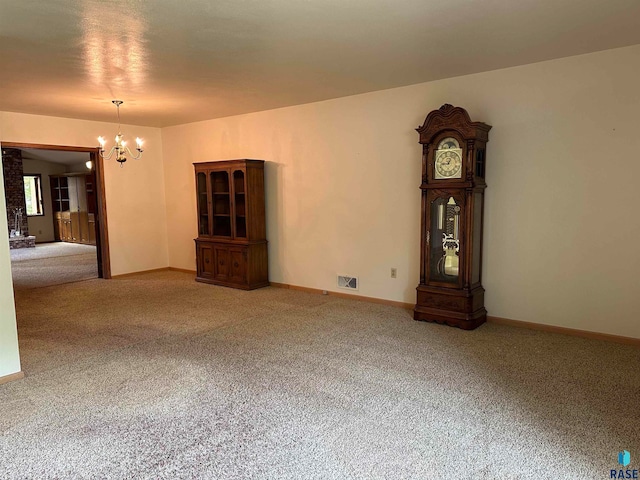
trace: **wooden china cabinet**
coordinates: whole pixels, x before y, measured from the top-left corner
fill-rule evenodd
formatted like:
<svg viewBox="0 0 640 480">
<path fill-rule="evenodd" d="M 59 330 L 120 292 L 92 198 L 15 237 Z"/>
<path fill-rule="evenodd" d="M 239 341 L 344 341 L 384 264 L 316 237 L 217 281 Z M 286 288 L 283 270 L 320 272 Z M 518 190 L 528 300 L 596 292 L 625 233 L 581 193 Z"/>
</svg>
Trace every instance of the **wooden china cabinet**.
<svg viewBox="0 0 640 480">
<path fill-rule="evenodd" d="M 56 175 L 50 175 L 50 180 L 54 221 L 55 240 L 60 241 L 96 245 L 96 229 L 95 224 L 96 200 L 94 187 L 95 183 L 95 171 L 89 174 L 81 173 L 72 173 Z"/>
<path fill-rule="evenodd" d="M 218 161 L 194 164 L 196 186 L 198 225 L 198 238 L 195 239 L 196 249 L 197 273 L 196 280 L 202 282 L 249 290 L 269 285 L 265 211 L 264 168 L 264 161 L 258 160 L 241 159 L 237 160 Z"/>
</svg>

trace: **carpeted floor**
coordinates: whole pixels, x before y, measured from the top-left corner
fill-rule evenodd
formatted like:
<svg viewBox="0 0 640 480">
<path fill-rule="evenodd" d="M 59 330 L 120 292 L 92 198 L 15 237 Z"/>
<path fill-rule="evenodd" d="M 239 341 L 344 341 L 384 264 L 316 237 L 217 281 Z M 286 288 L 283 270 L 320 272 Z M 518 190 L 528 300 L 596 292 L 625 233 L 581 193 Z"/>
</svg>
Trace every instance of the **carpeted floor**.
<svg viewBox="0 0 640 480">
<path fill-rule="evenodd" d="M 165 271 L 108 281 L 96 280 L 16 292 L 24 380 L 0 386 L 0 478 L 223 478 L 336 478 L 603 479 L 617 466 L 617 452 L 626 448 L 634 458 L 640 451 L 640 348 L 488 324 L 472 332 L 412 321 L 409 310 L 270 287 L 249 292 L 195 283 L 191 275 Z"/>
<path fill-rule="evenodd" d="M 55 243 L 37 244 L 35 248 L 19 249 L 10 250 L 11 254 L 12 274 L 14 290 L 28 289 L 86 280 L 98 277 L 96 246 L 59 242 Z"/>
<path fill-rule="evenodd" d="M 10 250 L 11 261 L 13 262 L 46 258 L 80 255 L 83 254 L 96 254 L 96 247 L 92 245 L 87 245 L 75 243 L 63 242 L 53 242 L 49 243 L 38 243 L 35 248 L 14 249 Z"/>
</svg>

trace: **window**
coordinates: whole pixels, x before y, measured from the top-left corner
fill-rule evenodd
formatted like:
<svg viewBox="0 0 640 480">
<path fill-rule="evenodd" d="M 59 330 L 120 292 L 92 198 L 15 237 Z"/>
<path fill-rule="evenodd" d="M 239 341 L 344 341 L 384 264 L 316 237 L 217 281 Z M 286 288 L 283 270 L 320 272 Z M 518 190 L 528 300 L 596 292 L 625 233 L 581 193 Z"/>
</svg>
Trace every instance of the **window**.
<svg viewBox="0 0 640 480">
<path fill-rule="evenodd" d="M 41 174 L 35 174 L 33 175 L 23 175 L 24 183 L 25 199 L 27 216 L 40 216 L 44 215 L 44 212 L 42 200 L 42 195 Z"/>
</svg>

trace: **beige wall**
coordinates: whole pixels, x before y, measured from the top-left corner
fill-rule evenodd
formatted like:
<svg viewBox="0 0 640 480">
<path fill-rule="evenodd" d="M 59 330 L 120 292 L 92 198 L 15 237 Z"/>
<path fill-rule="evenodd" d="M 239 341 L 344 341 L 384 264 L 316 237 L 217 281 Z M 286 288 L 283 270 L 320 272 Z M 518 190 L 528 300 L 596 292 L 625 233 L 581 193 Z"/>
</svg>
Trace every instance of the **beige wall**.
<svg viewBox="0 0 640 480">
<path fill-rule="evenodd" d="M 122 132 L 131 139 L 140 136 L 145 140 L 145 152 L 141 160 L 128 160 L 121 169 L 115 160 L 105 161 L 105 178 L 112 274 L 116 275 L 168 266 L 166 221 L 161 133 L 159 128 L 122 125 Z M 89 147 L 97 146 L 97 136 L 102 135 L 109 139 L 117 132 L 117 124 L 4 112 L 0 112 L 0 141 L 53 145 L 65 145 Z"/>
<path fill-rule="evenodd" d="M 0 236 L 0 377 L 19 372 L 21 368 L 19 356 L 16 322 L 9 250 L 8 236 L 5 234 Z M 0 212 L 6 211 L 6 206 L 3 173 L 0 168 Z M 0 232 L 8 232 L 6 215 L 0 215 Z M 2 132 L 2 127 L 0 123 L 0 139 Z"/>
<path fill-rule="evenodd" d="M 640 263 L 640 223 L 633 212 L 640 203 L 640 190 L 635 183 L 640 176 L 637 107 L 640 103 L 640 46 L 625 48 L 294 107 L 167 128 L 163 130 L 170 266 L 194 269 L 194 238 L 197 234 L 192 163 L 229 158 L 257 158 L 269 161 L 266 174 L 270 280 L 279 282 L 336 291 L 336 273 L 359 275 L 361 295 L 413 303 L 419 276 L 419 185 L 421 152 L 415 127 L 422 123 L 427 113 L 445 103 L 466 107 L 473 119 L 493 124 L 488 151 L 483 286 L 487 289 L 486 305 L 490 315 L 547 324 L 640 338 L 640 323 L 636 321 L 639 290 L 635 274 Z M 398 279 L 390 279 L 391 267 L 398 268 Z"/>
<path fill-rule="evenodd" d="M 640 291 L 634 274 L 640 264 L 640 225 L 634 213 L 640 197 L 635 181 L 640 175 L 637 109 L 640 93 L 635 84 L 640 75 L 640 45 L 610 51 L 277 110 L 162 129 L 124 126 L 124 134 L 145 136 L 146 150 L 143 160 L 128 162 L 122 170 L 111 160 L 105 169 L 113 274 L 119 274 L 168 266 L 194 269 L 194 238 L 197 234 L 192 162 L 244 157 L 267 159 L 267 208 L 271 281 L 334 290 L 336 272 L 360 276 L 360 295 L 413 303 L 418 280 L 420 147 L 415 129 L 429 111 L 447 102 L 467 108 L 473 119 L 493 124 L 488 151 L 484 286 L 490 315 L 640 338 L 636 307 Z M 98 135 L 112 135 L 115 124 L 0 112 L 0 141 L 61 145 L 94 146 Z M 0 377 L 20 370 L 7 237 L 0 236 Z M 391 267 L 398 268 L 398 279 L 388 276 Z M 3 185 L 0 181 L 0 212 L 4 203 Z M 6 219 L 0 218 L 0 231 L 6 227 Z"/>
<path fill-rule="evenodd" d="M 63 173 L 67 170 L 65 165 L 39 160 L 23 159 L 23 166 L 24 174 L 41 174 L 44 215 L 28 217 L 29 234 L 36 236 L 36 243 L 51 242 L 55 241 L 53 213 L 51 197 L 51 191 L 49 175 Z"/>
</svg>

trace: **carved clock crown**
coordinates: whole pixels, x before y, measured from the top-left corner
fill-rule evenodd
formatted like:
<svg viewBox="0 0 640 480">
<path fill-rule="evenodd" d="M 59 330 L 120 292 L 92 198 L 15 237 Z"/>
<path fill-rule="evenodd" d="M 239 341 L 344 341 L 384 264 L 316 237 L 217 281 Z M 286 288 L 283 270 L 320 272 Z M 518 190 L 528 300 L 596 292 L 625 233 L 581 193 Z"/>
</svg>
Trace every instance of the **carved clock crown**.
<svg viewBox="0 0 640 480">
<path fill-rule="evenodd" d="M 469 115 L 466 110 L 460 107 L 455 107 L 449 104 L 444 104 L 440 108 L 429 113 L 426 118 L 422 126 L 415 129 L 420 135 L 419 143 L 424 144 L 431 143 L 435 135 L 445 129 L 451 129 L 456 130 L 464 139 L 475 139 L 483 141 L 488 141 L 488 133 L 492 127 L 482 122 L 472 122 Z"/>
</svg>

